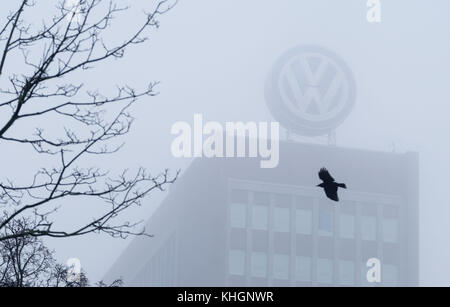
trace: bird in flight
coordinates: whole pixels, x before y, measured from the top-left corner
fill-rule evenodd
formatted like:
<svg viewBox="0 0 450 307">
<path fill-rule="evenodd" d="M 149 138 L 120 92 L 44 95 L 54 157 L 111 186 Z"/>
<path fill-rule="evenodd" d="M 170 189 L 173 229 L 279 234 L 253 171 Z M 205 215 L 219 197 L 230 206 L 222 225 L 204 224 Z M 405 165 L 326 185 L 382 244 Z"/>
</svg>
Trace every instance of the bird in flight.
<svg viewBox="0 0 450 307">
<path fill-rule="evenodd" d="M 339 187 L 342 188 L 347 189 L 346 184 L 342 183 L 339 183 L 335 182 L 335 180 L 330 174 L 326 168 L 321 168 L 318 174 L 320 179 L 324 182 L 316 186 L 321 187 L 324 189 L 324 190 L 327 197 L 335 201 L 339 201 L 338 195 L 337 192 Z"/>
</svg>

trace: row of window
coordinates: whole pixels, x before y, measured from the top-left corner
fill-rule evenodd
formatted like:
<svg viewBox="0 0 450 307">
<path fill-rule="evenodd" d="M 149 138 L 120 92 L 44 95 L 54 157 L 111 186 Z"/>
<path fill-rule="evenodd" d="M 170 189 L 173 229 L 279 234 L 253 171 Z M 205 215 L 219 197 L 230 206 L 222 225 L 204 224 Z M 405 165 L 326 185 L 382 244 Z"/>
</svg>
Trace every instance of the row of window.
<svg viewBox="0 0 450 307">
<path fill-rule="evenodd" d="M 135 279 L 134 282 L 135 285 L 144 286 L 175 286 L 176 276 L 175 269 L 176 263 L 175 256 L 176 244 L 175 235 L 172 235 L 144 267 Z"/>
<path fill-rule="evenodd" d="M 332 259 L 321 258 L 317 258 L 315 270 L 316 274 L 313 277 L 313 262 L 311 257 L 297 256 L 291 261 L 295 261 L 295 269 L 292 275 L 292 279 L 301 282 L 310 282 L 314 281 L 320 284 L 326 284 L 330 285 L 336 283 L 333 279 L 334 275 L 334 263 Z M 358 284 L 367 286 L 375 284 L 368 283 L 366 276 L 368 269 L 365 262 L 360 264 L 359 272 L 356 271 L 358 266 L 356 262 L 352 261 L 341 260 L 337 262 L 338 268 L 338 275 L 336 279 L 337 284 L 345 286 L 349 286 Z M 268 254 L 261 252 L 252 252 L 250 256 L 248 274 L 253 277 L 258 278 L 268 278 Z M 290 280 L 290 255 L 276 254 L 273 257 L 273 269 L 272 278 L 282 280 Z M 246 253 L 242 250 L 231 250 L 229 253 L 229 274 L 233 275 L 242 276 L 246 276 Z M 382 265 L 381 282 L 384 285 L 393 286 L 397 284 L 398 276 L 398 270 L 397 266 L 391 265 Z M 360 274 L 360 284 L 356 279 L 356 274 Z"/>
<path fill-rule="evenodd" d="M 230 219 L 231 227 L 236 228 L 243 228 L 250 227 L 256 230 L 268 230 L 269 220 L 269 207 L 266 205 L 253 205 L 250 219 L 247 219 L 247 205 L 243 203 L 231 203 Z M 313 210 L 296 208 L 295 213 L 295 229 L 297 233 L 309 235 L 313 233 Z M 277 232 L 290 232 L 291 224 L 291 220 L 290 209 L 286 207 L 279 207 L 275 206 L 273 209 L 273 230 Z M 347 238 L 351 239 L 355 238 L 356 222 L 356 216 L 353 214 L 341 212 L 338 217 L 338 221 L 339 225 L 338 229 L 340 238 Z M 335 225 L 334 211 L 326 210 L 319 210 L 318 230 L 318 234 L 324 236 L 333 236 L 335 231 Z M 384 242 L 396 243 L 398 239 L 398 219 L 394 217 L 383 217 L 381 221 L 381 231 Z M 377 220 L 376 216 L 368 216 L 362 215 L 360 219 L 360 231 L 362 240 L 377 240 Z M 251 225 L 246 225 L 248 220 Z"/>
</svg>

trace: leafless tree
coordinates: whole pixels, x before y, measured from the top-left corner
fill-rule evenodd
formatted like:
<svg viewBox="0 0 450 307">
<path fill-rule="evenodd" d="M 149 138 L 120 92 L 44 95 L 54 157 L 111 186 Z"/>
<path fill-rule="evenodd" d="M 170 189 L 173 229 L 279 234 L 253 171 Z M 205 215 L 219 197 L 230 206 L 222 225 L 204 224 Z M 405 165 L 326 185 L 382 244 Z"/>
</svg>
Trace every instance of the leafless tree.
<svg viewBox="0 0 450 307">
<path fill-rule="evenodd" d="M 18 236 L 0 242 L 0 287 L 90 287 L 89 281 L 84 271 L 77 272 L 73 266 L 59 264 L 54 257 L 54 253 L 45 246 L 41 238 L 30 236 Z M 32 228 L 32 220 L 22 219 L 9 224 L 7 232 L 9 234 L 21 233 L 24 229 L 28 229 Z M 102 281 L 95 284 L 96 287 L 119 287 L 123 286 L 123 280 L 119 279 L 107 284 Z"/>
<path fill-rule="evenodd" d="M 107 287 L 114 288 L 123 287 L 124 285 L 124 283 L 122 279 L 118 279 L 112 282 L 113 283 L 108 284 L 103 281 L 100 281 L 95 284 L 96 287 Z"/>
<path fill-rule="evenodd" d="M 6 240 L 0 242 L 0 286 L 18 287 L 37 286 L 43 286 L 51 278 L 53 267 L 55 267 L 53 255 L 42 243 L 38 238 L 28 236 L 24 237 L 20 236 Z M 22 231 L 27 228 L 26 220 L 16 220 L 8 224 L 5 231 L 9 234 L 14 234 Z"/>
<path fill-rule="evenodd" d="M 116 153 L 122 146 L 121 137 L 128 133 L 133 122 L 129 109 L 140 97 L 156 95 L 157 82 L 151 82 L 144 90 L 137 90 L 125 84 L 117 87 L 117 92 L 110 96 L 104 95 L 82 83 L 74 83 L 72 79 L 81 77 L 99 64 L 114 59 L 122 58 L 129 47 L 142 44 L 148 39 L 148 30 L 159 27 L 158 17 L 172 8 L 175 2 L 167 0 L 157 1 L 151 11 L 143 14 L 141 23 L 131 35 L 119 39 L 121 43 L 113 44 L 106 38 L 113 19 L 125 13 L 128 7 L 119 7 L 114 1 L 108 2 L 101 0 L 82 0 L 71 6 L 69 1 L 59 1 L 52 18 L 43 21 L 41 26 L 26 21 L 26 16 L 36 8 L 38 1 L 21 0 L 16 10 L 10 12 L 0 29 L 0 153 L 10 146 L 31 146 L 37 165 L 42 157 L 42 161 L 51 161 L 49 165 L 36 170 L 26 182 L 13 178 L 0 179 L 0 242 L 14 242 L 32 249 L 41 247 L 33 239 L 40 237 L 62 238 L 97 233 L 105 233 L 115 237 L 145 234 L 145 230 L 136 229 L 138 222 L 119 222 L 118 216 L 129 208 L 140 205 L 142 200 L 151 192 L 163 188 L 174 181 L 179 174 L 170 175 L 167 170 L 155 176 L 150 174 L 143 168 L 135 171 L 120 171 L 118 176 L 111 175 L 109 170 L 87 165 L 88 158 Z M 57 219 L 55 212 L 73 197 L 93 204 L 102 203 L 103 212 L 73 228 L 55 226 Z M 46 129 L 40 124 L 48 121 L 64 123 L 64 128 L 53 127 Z M 23 57 L 23 68 L 8 64 L 8 59 Z M 17 232 L 17 226 L 31 217 L 32 223 L 23 224 L 21 230 Z M 31 133 L 25 133 L 24 125 L 34 127 Z M 130 19 L 138 22 L 138 17 Z"/>
</svg>

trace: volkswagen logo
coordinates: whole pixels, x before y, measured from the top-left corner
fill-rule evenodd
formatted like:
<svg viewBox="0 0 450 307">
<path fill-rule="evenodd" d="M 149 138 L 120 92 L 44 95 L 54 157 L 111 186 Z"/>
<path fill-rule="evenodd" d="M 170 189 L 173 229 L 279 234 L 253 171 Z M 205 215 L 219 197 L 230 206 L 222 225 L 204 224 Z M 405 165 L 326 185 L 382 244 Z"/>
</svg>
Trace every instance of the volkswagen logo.
<svg viewBox="0 0 450 307">
<path fill-rule="evenodd" d="M 315 46 L 299 46 L 288 51 L 279 58 L 272 69 L 267 80 L 265 88 L 265 98 L 269 109 L 275 118 L 284 126 L 297 134 L 309 136 L 317 136 L 327 134 L 341 124 L 349 114 L 355 103 L 355 82 L 351 71 L 343 60 L 336 54 L 324 48 Z"/>
</svg>

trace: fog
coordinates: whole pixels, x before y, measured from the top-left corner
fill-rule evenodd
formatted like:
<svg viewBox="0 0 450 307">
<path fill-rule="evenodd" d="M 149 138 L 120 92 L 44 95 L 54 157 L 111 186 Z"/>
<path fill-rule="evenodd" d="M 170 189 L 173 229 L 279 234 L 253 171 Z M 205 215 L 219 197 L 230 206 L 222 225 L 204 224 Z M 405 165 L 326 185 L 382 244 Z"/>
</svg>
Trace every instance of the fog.
<svg viewBox="0 0 450 307">
<path fill-rule="evenodd" d="M 450 146 L 448 140 L 450 105 L 447 100 L 450 96 L 450 88 L 447 84 L 450 67 L 450 21 L 447 15 L 450 10 L 450 2 L 443 0 L 430 1 L 414 0 L 382 1 L 381 23 L 369 23 L 366 18 L 367 8 L 365 0 L 338 1 L 334 0 L 180 0 L 173 10 L 160 17 L 161 27 L 151 33 L 149 42 L 128 50 L 124 59 L 98 65 L 97 69 L 82 76 L 83 82 L 93 88 L 109 88 L 119 83 L 141 86 L 153 80 L 159 80 L 158 96 L 144 98 L 131 110 L 137 120 L 126 140 L 126 146 L 116 155 L 105 157 L 101 164 L 112 169 L 143 166 L 156 173 L 166 169 L 185 171 L 193 159 L 175 158 L 171 152 L 172 135 L 171 128 L 176 121 L 193 122 L 194 114 L 202 114 L 205 121 L 216 121 L 222 123 L 233 121 L 275 121 L 266 105 L 264 94 L 265 82 L 274 63 L 284 52 L 298 45 L 311 45 L 323 47 L 339 55 L 352 71 L 355 80 L 356 96 L 355 105 L 350 114 L 336 130 L 336 142 L 339 147 L 403 153 L 409 151 L 420 153 L 420 285 L 450 285 L 450 238 L 450 205 L 447 191 L 450 180 Z M 90 279 L 95 281 L 101 279 L 132 240 L 113 239 L 104 235 L 64 240 L 46 239 L 47 244 L 54 249 L 59 260 L 64 262 L 69 258 L 79 258 Z M 149 9 L 152 5 L 147 1 L 124 1 L 130 3 L 131 9 L 116 20 L 114 37 L 129 33 L 139 20 L 143 9 Z M 135 220 L 147 220 L 168 193 L 156 192 L 146 199 L 146 205 L 130 212 L 124 218 Z M 87 217 L 92 209 L 88 206 L 82 210 L 71 207 L 62 214 L 60 223 L 70 225 L 74 219 Z M 36 169 L 38 161 L 24 163 L 15 175 L 27 174 L 30 169 Z M 10 153 L 5 160 L 5 167 L 21 155 Z M 304 138 L 304 142 L 321 143 L 327 142 L 322 138 Z M 46 11 L 53 7 L 49 4 L 39 4 L 39 10 Z M 283 127 L 281 137 L 285 139 Z"/>
</svg>

